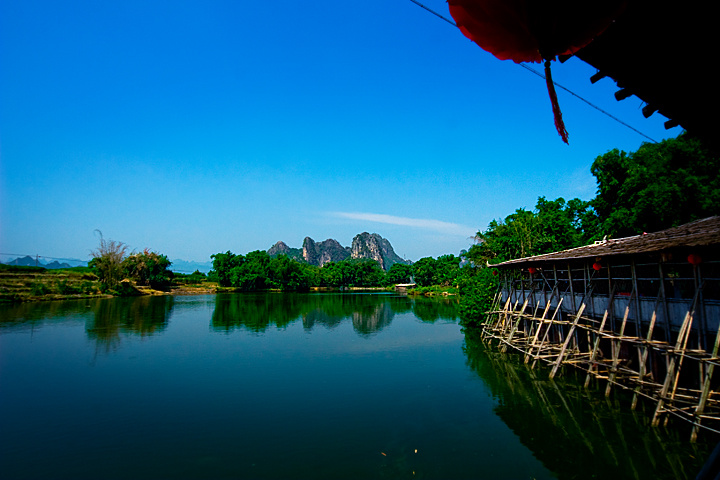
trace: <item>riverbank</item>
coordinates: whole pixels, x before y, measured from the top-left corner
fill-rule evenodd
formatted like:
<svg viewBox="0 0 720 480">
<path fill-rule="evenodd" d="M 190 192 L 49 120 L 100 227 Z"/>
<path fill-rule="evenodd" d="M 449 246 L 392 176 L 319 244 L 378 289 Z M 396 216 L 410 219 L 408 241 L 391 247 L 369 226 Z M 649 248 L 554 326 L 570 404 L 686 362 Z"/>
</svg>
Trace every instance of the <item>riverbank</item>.
<svg viewBox="0 0 720 480">
<path fill-rule="evenodd" d="M 81 298 L 92 298 L 108 296 L 101 291 L 97 277 L 90 272 L 72 269 L 62 270 L 48 270 L 38 267 L 16 267 L 0 269 L 0 302 L 5 303 Z"/>
<path fill-rule="evenodd" d="M 98 277 L 86 268 L 76 268 L 56 270 L 50 270 L 39 267 L 7 267 L 0 269 L 0 303 L 14 303 L 95 298 L 110 298 L 116 296 L 103 289 Z M 119 296 L 195 295 L 200 294 L 216 294 L 217 287 L 215 283 L 180 285 L 173 285 L 167 290 L 160 290 L 145 286 L 139 286 L 127 279 L 121 282 L 117 289 Z"/>
<path fill-rule="evenodd" d="M 0 270 L 0 303 L 12 303 L 97 298 L 108 298 L 119 296 L 195 295 L 243 292 L 242 288 L 220 287 L 214 282 L 208 282 L 172 285 L 166 290 L 160 290 L 145 286 L 139 286 L 128 279 L 123 280 L 116 290 L 116 294 L 112 294 L 103 289 L 98 277 L 85 268 L 54 270 L 49 270 L 39 267 L 11 267 Z M 388 287 L 310 287 L 309 292 L 379 292 L 394 291 L 393 286 Z"/>
<path fill-rule="evenodd" d="M 441 296 L 445 297 L 454 296 L 459 296 L 459 290 L 457 287 L 443 286 L 430 286 L 426 287 L 420 287 L 408 290 L 406 294 L 413 296 L 423 296 L 428 297 Z"/>
</svg>

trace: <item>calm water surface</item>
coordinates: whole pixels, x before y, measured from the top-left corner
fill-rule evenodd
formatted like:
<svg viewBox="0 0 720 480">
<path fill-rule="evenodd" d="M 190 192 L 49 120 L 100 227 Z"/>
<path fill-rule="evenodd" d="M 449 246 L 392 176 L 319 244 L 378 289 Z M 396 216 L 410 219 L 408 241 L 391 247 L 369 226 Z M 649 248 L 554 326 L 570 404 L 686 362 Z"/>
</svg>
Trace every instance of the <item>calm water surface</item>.
<svg viewBox="0 0 720 480">
<path fill-rule="evenodd" d="M 623 397 L 606 398 L 582 388 L 570 377 L 551 383 L 544 371 L 530 371 L 515 358 L 488 350 L 460 330 L 453 303 L 377 294 L 239 294 L 231 295 L 70 301 L 0 306 L 0 478 L 485 478 L 489 479 L 610 478 L 694 478 L 713 445 L 709 439 L 690 446 L 683 431 L 648 428 L 648 414 L 622 409 Z"/>
</svg>

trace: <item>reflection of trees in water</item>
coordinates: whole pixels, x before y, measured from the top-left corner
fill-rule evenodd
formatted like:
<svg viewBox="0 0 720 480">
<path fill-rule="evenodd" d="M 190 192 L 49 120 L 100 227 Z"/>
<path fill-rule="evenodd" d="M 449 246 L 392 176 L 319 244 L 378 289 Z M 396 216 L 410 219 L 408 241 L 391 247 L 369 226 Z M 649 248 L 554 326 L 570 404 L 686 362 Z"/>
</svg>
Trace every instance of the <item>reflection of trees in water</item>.
<svg viewBox="0 0 720 480">
<path fill-rule="evenodd" d="M 215 307 L 211 320 L 211 327 L 217 331 L 231 331 L 237 328 L 246 329 L 255 332 L 262 332 L 272 325 L 279 327 L 284 327 L 294 322 L 300 315 L 303 309 L 303 301 L 301 296 L 295 294 L 273 293 L 268 294 L 262 293 L 246 293 L 242 294 L 220 294 L 216 295 Z"/>
<path fill-rule="evenodd" d="M 27 302 L 11 304 L 0 304 L 0 329 L 13 329 L 13 330 L 36 326 L 46 321 L 65 320 L 76 320 L 88 314 L 91 307 L 101 300 L 99 299 L 84 299 L 80 300 L 45 301 L 39 302 Z"/>
<path fill-rule="evenodd" d="M 458 301 L 456 298 L 431 298 L 419 297 L 414 299 L 413 306 L 413 311 L 415 315 L 423 321 L 432 323 L 440 319 L 451 320 L 455 321 L 457 317 Z"/>
<path fill-rule="evenodd" d="M 217 331 L 230 331 L 237 328 L 261 333 L 271 326 L 283 328 L 301 318 L 306 331 L 312 330 L 317 324 L 329 328 L 335 328 L 348 318 L 352 321 L 354 329 L 360 334 L 370 334 L 376 332 L 389 325 L 396 313 L 403 313 L 419 309 L 424 321 L 434 321 L 440 318 L 455 319 L 455 308 L 454 303 L 422 298 L 414 300 L 404 296 L 369 294 L 309 294 L 287 293 L 247 293 L 243 294 L 222 294 L 217 296 L 211 322 L 212 328 Z"/>
<path fill-rule="evenodd" d="M 606 398 L 602 392 L 584 388 L 582 381 L 569 372 L 567 377 L 550 381 L 546 370 L 532 370 L 524 364 L 522 356 L 503 354 L 491 347 L 486 347 L 471 332 L 467 334 L 464 349 L 468 364 L 483 380 L 498 402 L 495 412 L 544 465 L 561 479 L 570 478 L 650 478 L 689 479 L 694 478 L 713 445 L 706 443 L 691 444 L 686 441 L 687 435 L 678 431 L 670 431 L 649 426 L 651 415 L 630 410 L 623 392 L 616 392 L 612 398 Z"/>
<path fill-rule="evenodd" d="M 104 299 L 96 303 L 93 307 L 94 318 L 86 326 L 86 332 L 89 338 L 95 340 L 99 346 L 104 346 L 107 351 L 114 348 L 119 344 L 122 334 L 145 336 L 163 331 L 166 327 L 173 308 L 174 296 L 143 296 L 140 297 Z"/>
</svg>

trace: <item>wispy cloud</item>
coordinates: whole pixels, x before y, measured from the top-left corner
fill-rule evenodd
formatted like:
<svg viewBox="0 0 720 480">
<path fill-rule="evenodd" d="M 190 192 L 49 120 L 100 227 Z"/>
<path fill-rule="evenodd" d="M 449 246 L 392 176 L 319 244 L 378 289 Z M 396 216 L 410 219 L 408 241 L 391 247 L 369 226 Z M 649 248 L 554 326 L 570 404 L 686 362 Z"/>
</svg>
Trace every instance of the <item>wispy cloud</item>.
<svg viewBox="0 0 720 480">
<path fill-rule="evenodd" d="M 412 227 L 430 230 L 445 234 L 454 235 L 465 237 L 473 237 L 476 233 L 476 229 L 464 225 L 431 219 L 421 219 L 395 216 L 383 214 L 356 212 L 330 212 L 330 215 L 337 217 L 362 221 Z"/>
</svg>

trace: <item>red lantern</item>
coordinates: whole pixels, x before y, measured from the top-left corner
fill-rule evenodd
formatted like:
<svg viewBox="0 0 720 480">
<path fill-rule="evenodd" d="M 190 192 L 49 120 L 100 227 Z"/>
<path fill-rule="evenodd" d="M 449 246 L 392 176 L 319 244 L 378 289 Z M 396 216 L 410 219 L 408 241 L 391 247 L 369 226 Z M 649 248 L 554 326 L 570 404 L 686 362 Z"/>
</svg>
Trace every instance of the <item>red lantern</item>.
<svg viewBox="0 0 720 480">
<path fill-rule="evenodd" d="M 539 2 L 531 0 L 448 0 L 449 10 L 458 27 L 465 36 L 501 60 L 512 60 L 517 63 L 526 62 L 545 62 L 546 81 L 552 104 L 556 129 L 566 144 L 568 135 L 563 122 L 550 72 L 550 61 L 559 55 L 571 55 L 589 43 L 606 29 L 625 9 L 626 0 L 607 0 L 600 2 L 579 2 L 572 0 L 558 0 L 551 2 Z"/>
<path fill-rule="evenodd" d="M 702 258 L 698 255 L 693 253 L 693 254 L 688 255 L 687 259 L 689 263 L 695 266 L 699 265 L 702 261 Z"/>
<path fill-rule="evenodd" d="M 602 269 L 602 265 L 600 263 L 596 262 L 592 265 L 592 266 L 595 271 L 600 271 Z"/>
<path fill-rule="evenodd" d="M 531 275 L 536 273 L 537 271 L 538 270 L 534 267 L 529 267 L 528 270 Z"/>
</svg>

